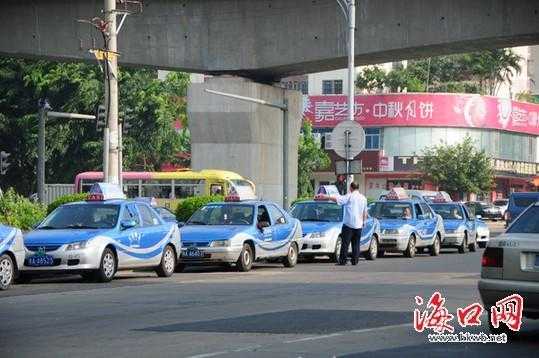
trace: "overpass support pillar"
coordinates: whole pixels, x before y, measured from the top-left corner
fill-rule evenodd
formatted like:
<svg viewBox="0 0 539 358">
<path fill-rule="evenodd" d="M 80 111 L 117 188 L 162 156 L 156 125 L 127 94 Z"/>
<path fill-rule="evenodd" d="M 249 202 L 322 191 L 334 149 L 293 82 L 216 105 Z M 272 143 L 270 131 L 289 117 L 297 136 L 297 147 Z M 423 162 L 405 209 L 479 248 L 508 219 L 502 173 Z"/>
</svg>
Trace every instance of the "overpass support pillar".
<svg viewBox="0 0 539 358">
<path fill-rule="evenodd" d="M 188 105 L 189 127 L 191 134 L 192 170 L 217 169 L 234 171 L 255 183 L 258 197 L 282 204 L 283 184 L 283 111 L 279 109 L 204 92 L 208 89 L 260 99 L 270 102 L 282 104 L 286 98 L 288 102 L 288 154 L 287 158 L 289 203 L 297 196 L 297 166 L 298 160 L 297 149 L 302 117 L 302 95 L 298 92 L 258 83 L 240 77 L 212 77 L 201 83 L 191 84 L 188 91 Z"/>
</svg>

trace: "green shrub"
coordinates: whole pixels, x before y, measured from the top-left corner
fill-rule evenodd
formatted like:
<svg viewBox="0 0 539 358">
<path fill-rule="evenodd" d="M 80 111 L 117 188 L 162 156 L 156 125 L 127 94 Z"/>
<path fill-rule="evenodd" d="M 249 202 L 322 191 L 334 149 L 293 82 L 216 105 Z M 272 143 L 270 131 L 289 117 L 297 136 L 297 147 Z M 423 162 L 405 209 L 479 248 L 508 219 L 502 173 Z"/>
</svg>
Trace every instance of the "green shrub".
<svg viewBox="0 0 539 358">
<path fill-rule="evenodd" d="M 178 205 L 176 209 L 176 216 L 178 220 L 183 222 L 187 221 L 194 212 L 203 206 L 209 203 L 214 202 L 219 202 L 224 200 L 224 196 L 215 195 L 217 196 L 206 196 L 192 197 L 181 201 Z"/>
<path fill-rule="evenodd" d="M 30 201 L 30 200 L 16 193 L 11 187 L 0 198 L 0 223 L 16 227 L 22 230 L 30 230 L 36 224 L 43 220 L 46 214 L 46 210 L 44 205 Z"/>
<path fill-rule="evenodd" d="M 88 195 L 87 193 L 73 193 L 75 194 L 70 194 L 64 195 L 59 197 L 48 205 L 47 208 L 47 214 L 49 214 L 53 211 L 58 207 L 64 204 L 72 202 L 82 201 L 86 199 Z"/>
</svg>

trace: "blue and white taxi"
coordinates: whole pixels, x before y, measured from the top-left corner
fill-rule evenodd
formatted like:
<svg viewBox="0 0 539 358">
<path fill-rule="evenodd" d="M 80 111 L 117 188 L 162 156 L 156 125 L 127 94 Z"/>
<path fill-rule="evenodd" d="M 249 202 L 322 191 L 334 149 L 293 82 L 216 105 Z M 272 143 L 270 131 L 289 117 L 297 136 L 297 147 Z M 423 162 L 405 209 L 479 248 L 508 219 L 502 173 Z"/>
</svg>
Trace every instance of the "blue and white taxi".
<svg viewBox="0 0 539 358">
<path fill-rule="evenodd" d="M 434 199 L 430 206 L 435 212 L 443 218 L 445 232 L 445 236 L 442 242 L 442 247 L 457 248 L 459 253 L 463 254 L 468 250 L 472 252 L 476 252 L 477 242 L 477 225 L 476 220 L 469 212 L 464 204 L 456 202 L 447 202 L 443 197 L 439 196 Z"/>
<path fill-rule="evenodd" d="M 291 216 L 275 203 L 257 200 L 239 201 L 239 197 L 228 196 L 224 202 L 211 203 L 204 206 L 195 212 L 180 230 L 182 237 L 182 248 L 180 270 L 190 265 L 235 264 L 237 269 L 244 272 L 250 270 L 254 262 L 259 260 L 280 261 L 287 267 L 294 267 L 297 262 L 302 234 L 300 222 Z"/>
<path fill-rule="evenodd" d="M 341 246 L 341 238 L 340 236 L 343 223 L 343 208 L 331 201 L 311 200 L 296 202 L 290 210 L 290 214 L 301 222 L 303 234 L 301 245 L 300 256 L 310 260 L 316 256 L 323 256 L 328 255 L 332 261 L 339 262 Z M 369 216 L 361 233 L 360 250 L 364 257 L 369 260 L 376 260 L 378 251 L 378 242 L 380 235 L 380 226 L 377 219 Z"/>
<path fill-rule="evenodd" d="M 386 195 L 385 200 L 376 201 L 370 210 L 370 214 L 379 220 L 380 224 L 379 256 L 383 256 L 385 252 L 401 252 L 407 257 L 414 257 L 417 251 L 422 252 L 427 248 L 432 256 L 438 256 L 440 252 L 440 248 L 445 235 L 443 220 L 439 215 L 435 214 L 426 202 L 414 199 L 410 199 L 402 188 L 394 188 Z"/>
<path fill-rule="evenodd" d="M 19 268 L 23 264 L 25 255 L 22 234 L 20 230 L 12 227 L 6 226 L 0 224 L 0 290 L 5 290 L 12 284 L 13 280 L 17 277 Z"/>
<path fill-rule="evenodd" d="M 112 184 L 97 183 L 92 188 L 86 201 L 66 204 L 59 207 L 44 219 L 39 226 L 24 237 L 24 243 L 26 250 L 26 257 L 22 271 L 23 280 L 29 280 L 32 275 L 47 272 L 64 272 L 81 274 L 85 278 L 105 282 L 111 281 L 118 269 L 154 268 L 159 277 L 167 277 L 172 275 L 179 257 L 181 245 L 179 230 L 177 224 L 165 222 L 147 203 L 125 200 L 120 188 Z"/>
</svg>

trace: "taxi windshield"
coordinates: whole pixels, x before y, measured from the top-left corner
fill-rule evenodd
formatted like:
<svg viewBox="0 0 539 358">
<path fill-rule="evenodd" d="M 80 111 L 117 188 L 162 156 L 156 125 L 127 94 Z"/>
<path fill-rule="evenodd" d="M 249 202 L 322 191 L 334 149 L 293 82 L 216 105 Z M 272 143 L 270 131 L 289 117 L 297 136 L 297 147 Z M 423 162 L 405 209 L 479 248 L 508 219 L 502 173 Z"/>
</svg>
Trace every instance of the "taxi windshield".
<svg viewBox="0 0 539 358">
<path fill-rule="evenodd" d="M 444 219 L 449 220 L 461 220 L 464 218 L 464 214 L 461 207 L 457 205 L 453 204 L 431 204 L 432 209 Z"/>
<path fill-rule="evenodd" d="M 410 203 L 400 202 L 385 202 L 381 201 L 375 203 L 370 210 L 370 214 L 375 217 L 379 219 L 413 219 L 413 212 L 412 207 Z"/>
<path fill-rule="evenodd" d="M 292 209 L 290 213 L 295 218 L 301 221 L 311 221 L 334 222 L 341 222 L 343 215 L 343 211 L 341 207 L 334 203 L 330 203 L 322 202 L 318 203 L 307 202 L 303 203 L 297 203 Z"/>
<path fill-rule="evenodd" d="M 251 225 L 253 222 L 254 207 L 251 205 L 233 205 L 223 204 L 221 205 L 211 205 L 205 206 L 196 211 L 186 223 L 188 225 Z"/>
<path fill-rule="evenodd" d="M 107 204 L 72 204 L 60 207 L 45 219 L 38 227 L 38 229 L 109 229 L 115 227 L 118 219 L 120 206 Z"/>
</svg>

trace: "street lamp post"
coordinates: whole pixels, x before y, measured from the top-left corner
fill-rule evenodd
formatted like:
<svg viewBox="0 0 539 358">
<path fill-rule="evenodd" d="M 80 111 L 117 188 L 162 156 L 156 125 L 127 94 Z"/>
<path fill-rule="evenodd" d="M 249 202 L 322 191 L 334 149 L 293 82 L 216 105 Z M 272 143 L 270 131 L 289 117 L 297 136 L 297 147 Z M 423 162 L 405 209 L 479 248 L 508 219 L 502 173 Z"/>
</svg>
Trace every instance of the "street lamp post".
<svg viewBox="0 0 539 358">
<path fill-rule="evenodd" d="M 354 122 L 355 92 L 355 19 L 355 13 L 356 11 L 355 0 L 336 0 L 341 8 L 345 18 L 348 22 L 348 114 L 347 119 Z M 349 189 L 351 182 L 351 177 L 349 171 L 350 158 L 346 158 L 346 182 L 347 190 Z"/>
</svg>

